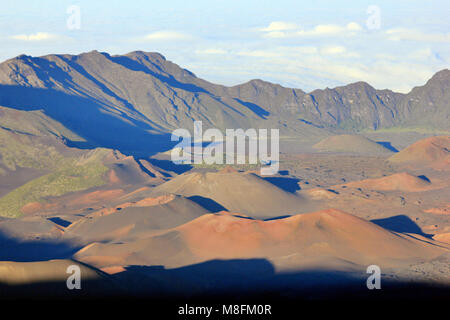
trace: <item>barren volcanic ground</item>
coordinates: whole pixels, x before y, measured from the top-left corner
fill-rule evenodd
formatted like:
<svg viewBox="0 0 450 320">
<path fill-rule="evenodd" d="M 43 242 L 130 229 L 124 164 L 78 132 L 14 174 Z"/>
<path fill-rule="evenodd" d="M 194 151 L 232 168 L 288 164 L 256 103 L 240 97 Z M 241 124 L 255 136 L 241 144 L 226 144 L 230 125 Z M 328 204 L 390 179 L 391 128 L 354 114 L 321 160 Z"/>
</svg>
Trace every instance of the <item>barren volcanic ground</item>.
<svg viewBox="0 0 450 320">
<path fill-rule="evenodd" d="M 337 297 L 343 289 L 365 295 L 366 267 L 374 264 L 380 266 L 387 289 L 410 285 L 444 288 L 445 295 L 450 284 L 450 213 L 449 191 L 450 171 L 446 165 L 449 155 L 448 136 L 423 139 L 399 152 L 384 151 L 376 155 L 344 149 L 306 153 L 282 153 L 279 175 L 267 177 L 259 176 L 256 169 L 246 172 L 226 166 L 222 169 L 192 168 L 183 173 L 161 169 L 151 164 L 152 159 L 136 161 L 118 154 L 102 151 L 100 159 L 109 168 L 103 173 L 105 185 L 45 198 L 46 202 L 32 201 L 23 205 L 21 217 L 0 219 L 0 260 L 13 262 L 0 262 L 1 291 L 32 295 L 31 290 L 43 290 L 47 294 L 64 292 L 65 269 L 69 259 L 85 268 L 92 295 L 114 291 L 118 295 L 201 297 L 205 296 L 242 295 L 286 296 Z M 79 162 L 90 161 L 93 156 L 92 152 L 81 156 Z M 417 165 L 411 166 L 411 152 L 421 160 Z M 368 142 L 372 152 L 375 142 L 357 138 L 362 144 Z"/>
<path fill-rule="evenodd" d="M 137 51 L 122 56 L 93 51 L 77 55 L 20 56 L 0 63 L 0 299 L 24 295 L 33 298 L 62 298 L 111 296 L 177 298 L 208 298 L 228 296 L 241 302 L 250 297 L 264 297 L 268 300 L 332 298 L 336 299 L 450 297 L 450 140 L 449 131 L 450 71 L 445 69 L 408 93 L 378 90 L 363 82 L 308 92 L 259 80 L 228 87 L 203 80 L 157 53 Z M 176 147 L 170 136 L 174 129 L 193 128 L 194 121 L 201 121 L 205 129 L 280 129 L 280 171 L 274 176 L 261 176 L 259 165 L 177 165 L 170 161 L 169 151 Z M 67 266 L 80 265 L 82 288 L 81 292 L 66 290 Z M 380 266 L 382 290 L 369 290 L 366 284 L 370 264 Z"/>
</svg>

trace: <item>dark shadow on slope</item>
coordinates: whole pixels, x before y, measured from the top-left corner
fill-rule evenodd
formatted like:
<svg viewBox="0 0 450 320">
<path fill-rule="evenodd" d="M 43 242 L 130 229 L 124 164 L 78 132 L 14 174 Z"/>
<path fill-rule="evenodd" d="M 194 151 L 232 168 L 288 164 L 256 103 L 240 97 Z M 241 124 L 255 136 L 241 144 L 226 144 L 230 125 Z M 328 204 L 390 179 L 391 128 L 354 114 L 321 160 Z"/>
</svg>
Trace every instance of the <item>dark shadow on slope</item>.
<svg viewBox="0 0 450 320">
<path fill-rule="evenodd" d="M 85 98 L 80 96 L 70 95 L 57 90 L 49 89 L 40 89 L 20 86 L 0 85 L 0 105 L 21 110 L 44 110 L 45 114 L 54 119 L 87 141 L 83 143 L 71 142 L 71 145 L 82 148 L 102 147 L 116 149 L 127 155 L 140 156 L 148 156 L 171 149 L 176 143 L 170 141 L 170 134 L 154 134 L 147 132 L 154 129 L 147 123 L 130 117 L 123 113 L 119 116 L 110 112 L 108 106 L 92 98 Z"/>
<path fill-rule="evenodd" d="M 301 189 L 298 183 L 301 180 L 297 178 L 281 177 L 265 177 L 263 179 L 280 188 L 288 192 L 293 193 Z"/>
<path fill-rule="evenodd" d="M 307 120 L 299 118 L 298 120 L 308 125 L 312 126 L 316 128 L 324 128 L 324 126 L 318 125 L 315 124 Z"/>
<path fill-rule="evenodd" d="M 176 164 L 170 160 L 165 160 L 161 159 L 149 158 L 151 159 L 147 159 L 151 164 L 156 166 L 164 170 L 174 172 L 177 174 L 181 174 L 190 170 L 194 167 L 193 166 L 188 164 Z"/>
<path fill-rule="evenodd" d="M 141 162 L 137 159 L 135 159 L 136 162 L 141 170 L 146 174 L 152 178 L 154 178 L 157 176 L 154 173 L 150 172 L 147 168 L 143 166 Z"/>
<path fill-rule="evenodd" d="M 277 303 L 289 301 L 333 300 L 349 301 L 354 300 L 389 300 L 434 298 L 438 297 L 443 298 L 450 292 L 450 286 L 430 286 L 426 284 L 412 281 L 407 283 L 383 278 L 382 283 L 383 290 L 368 290 L 366 285 L 367 275 L 366 270 L 348 272 L 329 270 L 317 270 L 313 269 L 289 272 L 276 272 L 275 267 L 267 259 L 213 260 L 173 269 L 167 269 L 162 266 L 128 266 L 125 271 L 114 276 L 117 281 L 132 284 L 135 294 L 141 297 L 158 297 L 162 299 L 180 299 L 184 301 L 198 300 L 223 302 L 228 301 L 252 301 Z M 420 293 L 411 291 L 419 288 L 425 290 Z"/>
<path fill-rule="evenodd" d="M 426 176 L 424 175 L 419 175 L 421 176 L 416 176 L 419 178 L 429 183 L 431 183 L 430 179 Z"/>
<path fill-rule="evenodd" d="M 21 240 L 10 237 L 0 232 L 0 261 L 32 262 L 33 261 L 44 261 L 54 259 L 66 259 L 71 258 L 74 253 L 81 249 L 81 246 L 78 246 L 67 241 L 59 240 L 47 240 L 43 239 L 27 240 Z"/>
<path fill-rule="evenodd" d="M 188 197 L 189 200 L 191 200 L 201 206 L 207 210 L 212 213 L 214 213 L 222 211 L 228 211 L 227 209 L 215 201 L 209 198 L 204 197 L 197 195 Z"/>
<path fill-rule="evenodd" d="M 55 301 L 69 303 L 72 307 L 74 301 L 99 301 L 99 299 L 116 299 L 123 298 L 127 293 L 111 279 L 106 276 L 102 279 L 89 279 L 81 280 L 81 290 L 68 290 L 66 281 L 46 281 L 24 284 L 16 285 L 0 283 L 0 301 L 8 301 L 8 303 L 22 303 L 26 301 L 27 305 L 31 302 L 39 303 L 41 307 L 43 302 L 51 301 L 53 307 Z M 67 273 L 67 278 L 71 275 Z M 66 306 L 70 309 L 69 305 Z"/>
<path fill-rule="evenodd" d="M 27 296 L 42 299 L 46 298 L 64 300 L 69 297 L 78 298 L 88 297 L 94 299 L 117 299 L 122 302 L 126 299 L 146 301 L 151 304 L 152 313 L 159 307 L 165 306 L 165 314 L 170 310 L 176 311 L 187 303 L 199 302 L 204 303 L 249 303 L 277 305 L 273 311 L 279 306 L 294 302 L 298 313 L 299 302 L 324 301 L 368 301 L 372 303 L 378 300 L 382 301 L 415 300 L 423 302 L 424 300 L 447 299 L 450 293 L 450 286 L 423 283 L 412 281 L 403 282 L 387 278 L 382 278 L 382 290 L 368 290 L 366 285 L 367 275 L 366 270 L 347 272 L 331 270 L 316 270 L 312 269 L 288 272 L 277 272 L 271 262 L 265 259 L 214 260 L 167 270 L 164 266 L 144 266 L 134 265 L 126 267 L 125 271 L 104 277 L 102 281 L 95 282 L 95 286 L 91 286 L 88 279 L 82 290 L 74 291 L 64 290 L 65 282 L 45 282 L 34 285 L 16 286 L 7 286 L 0 284 L 0 293 L 5 292 L 8 299 Z"/>
<path fill-rule="evenodd" d="M 118 101 L 119 101 L 130 110 L 132 110 L 143 117 L 145 117 L 144 115 L 139 112 L 136 108 L 125 99 L 119 96 L 109 89 L 106 85 L 99 81 L 85 70 L 82 66 L 76 63 L 69 59 L 65 58 L 62 56 L 59 57 L 66 62 L 69 66 L 88 79 L 94 83 L 107 95 L 108 95 Z M 110 55 L 106 55 L 107 58 Z"/>
<path fill-rule="evenodd" d="M 233 99 L 246 107 L 258 116 L 263 119 L 267 119 L 265 118 L 270 115 L 270 112 L 267 111 L 261 107 L 253 103 L 243 101 L 237 98 L 235 98 Z"/>
<path fill-rule="evenodd" d="M 146 60 L 156 68 L 160 70 L 162 73 L 157 73 L 148 68 L 144 65 L 128 57 L 124 56 L 109 56 L 108 58 L 114 62 L 134 71 L 140 71 L 152 76 L 172 87 L 180 89 L 194 93 L 210 93 L 202 88 L 193 84 L 183 83 L 177 80 L 171 75 L 169 75 L 160 69 L 160 67 L 154 64 L 154 63 L 147 59 Z M 166 75 L 161 74 L 165 73 Z"/>
<path fill-rule="evenodd" d="M 396 216 L 389 217 L 387 218 L 370 220 L 379 226 L 391 231 L 403 233 L 412 233 L 420 235 L 427 238 L 432 238 L 432 235 L 423 233 L 420 227 L 406 215 L 398 215 Z"/>
<path fill-rule="evenodd" d="M 388 149 L 393 152 L 399 152 L 399 150 L 392 146 L 391 143 L 392 142 L 384 141 L 377 141 L 376 143 Z"/>
<path fill-rule="evenodd" d="M 287 273 L 276 273 L 273 264 L 265 259 L 238 259 L 234 260 L 212 260 L 201 263 L 173 269 L 166 269 L 162 266 L 128 266 L 125 272 L 117 274 L 116 278 L 120 281 L 131 282 L 135 284 L 134 289 L 138 291 L 140 295 L 157 296 L 172 298 L 177 297 L 211 299 L 246 299 L 255 297 L 271 299 L 275 301 L 279 298 L 287 299 L 291 298 L 320 296 L 336 294 L 338 290 L 345 290 L 346 286 L 365 289 L 365 281 L 357 279 L 349 273 L 329 271 L 311 271 Z M 160 289 L 160 295 L 148 289 Z"/>
<path fill-rule="evenodd" d="M 71 222 L 58 217 L 52 217 L 47 219 L 52 222 L 65 228 L 71 225 Z"/>
<path fill-rule="evenodd" d="M 266 219 L 263 220 L 265 221 L 279 220 L 291 217 L 291 215 L 281 215 L 283 216 L 274 217 Z"/>
</svg>

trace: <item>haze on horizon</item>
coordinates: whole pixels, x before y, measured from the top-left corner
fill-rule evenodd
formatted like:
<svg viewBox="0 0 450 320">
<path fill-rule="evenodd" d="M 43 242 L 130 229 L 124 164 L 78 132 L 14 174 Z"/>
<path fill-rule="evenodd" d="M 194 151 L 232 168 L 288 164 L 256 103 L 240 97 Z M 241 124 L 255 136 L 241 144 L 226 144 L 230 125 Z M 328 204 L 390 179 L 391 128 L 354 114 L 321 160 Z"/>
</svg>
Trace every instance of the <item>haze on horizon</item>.
<svg viewBox="0 0 450 320">
<path fill-rule="evenodd" d="M 400 92 L 408 92 L 412 87 L 424 84 L 435 72 L 449 67 L 450 51 L 450 5 L 444 1 L 361 1 L 355 4 L 350 1 L 316 1 L 314 5 L 304 1 L 228 1 L 196 1 L 195 6 L 177 0 L 166 3 L 154 1 L 134 1 L 132 6 L 116 1 L 29 1 L 20 0 L 13 3 L 3 3 L 0 15 L 0 37 L 3 49 L 0 55 L 2 61 L 21 54 L 37 56 L 53 53 L 67 53 L 76 54 L 93 50 L 104 51 L 114 55 L 138 50 L 158 52 L 200 77 L 219 84 L 234 85 L 257 78 L 308 91 L 319 88 L 332 87 L 364 80 L 378 89 L 388 88 Z M 75 6 L 80 9 L 80 28 L 68 28 L 67 21 L 73 13 L 69 8 Z"/>
</svg>

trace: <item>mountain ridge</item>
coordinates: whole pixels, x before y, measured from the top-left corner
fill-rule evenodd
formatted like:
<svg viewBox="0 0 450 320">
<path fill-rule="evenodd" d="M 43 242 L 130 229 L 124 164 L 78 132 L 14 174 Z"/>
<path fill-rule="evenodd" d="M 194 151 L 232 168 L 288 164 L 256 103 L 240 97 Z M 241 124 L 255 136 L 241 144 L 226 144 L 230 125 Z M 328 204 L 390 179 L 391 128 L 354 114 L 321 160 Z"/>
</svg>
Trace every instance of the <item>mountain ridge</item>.
<svg viewBox="0 0 450 320">
<path fill-rule="evenodd" d="M 0 63 L 0 105 L 21 110 L 42 110 L 45 114 L 95 146 L 116 148 L 126 153 L 134 152 L 149 153 L 148 149 L 126 140 L 144 140 L 156 145 L 161 137 L 178 128 L 192 128 L 193 121 L 201 119 L 205 128 L 279 128 L 282 135 L 307 138 L 315 137 L 322 138 L 332 134 L 400 127 L 424 127 L 433 129 L 448 129 L 450 92 L 450 71 L 446 69 L 439 71 L 422 86 L 415 87 L 408 94 L 398 93 L 388 89 L 377 90 L 368 83 L 361 81 L 333 88 L 319 89 L 307 92 L 300 89 L 288 88 L 259 79 L 254 79 L 244 83 L 229 87 L 212 83 L 198 77 L 193 73 L 168 60 L 161 54 L 154 52 L 134 51 L 124 55 L 110 55 L 104 52 L 92 51 L 78 55 L 54 54 L 37 57 L 22 55 Z M 103 127 L 102 133 L 94 128 L 99 125 Z"/>
</svg>

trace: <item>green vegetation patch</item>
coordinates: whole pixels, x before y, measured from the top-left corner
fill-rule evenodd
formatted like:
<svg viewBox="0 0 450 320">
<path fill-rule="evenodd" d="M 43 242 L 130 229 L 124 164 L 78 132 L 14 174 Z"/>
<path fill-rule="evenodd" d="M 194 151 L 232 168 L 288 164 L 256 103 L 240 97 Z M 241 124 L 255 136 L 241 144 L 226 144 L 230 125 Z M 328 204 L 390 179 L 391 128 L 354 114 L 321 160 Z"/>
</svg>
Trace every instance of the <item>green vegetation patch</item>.
<svg viewBox="0 0 450 320">
<path fill-rule="evenodd" d="M 53 146 L 47 146 L 34 142 L 30 137 L 14 135 L 4 131 L 0 130 L 0 157 L 4 166 L 10 170 L 14 171 L 18 167 L 41 169 L 50 169 L 59 166 L 68 164 L 67 159 L 62 156 Z"/>
<path fill-rule="evenodd" d="M 22 215 L 21 208 L 26 204 L 30 202 L 45 202 L 47 197 L 56 196 L 60 196 L 70 192 L 81 191 L 89 188 L 103 185 L 105 183 L 103 176 L 109 169 L 100 162 L 95 162 L 80 166 L 67 166 L 47 175 L 42 176 L 31 181 L 14 190 L 0 199 L 0 216 L 15 217 Z"/>
</svg>

